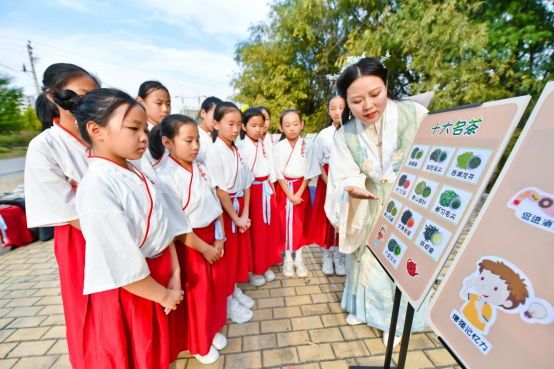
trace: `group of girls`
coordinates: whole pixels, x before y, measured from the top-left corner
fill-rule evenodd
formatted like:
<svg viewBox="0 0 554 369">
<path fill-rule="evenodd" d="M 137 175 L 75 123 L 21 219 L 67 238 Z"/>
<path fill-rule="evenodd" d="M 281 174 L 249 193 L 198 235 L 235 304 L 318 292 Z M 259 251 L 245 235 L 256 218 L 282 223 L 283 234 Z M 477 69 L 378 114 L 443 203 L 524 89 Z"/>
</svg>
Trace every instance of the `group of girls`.
<svg viewBox="0 0 554 369">
<path fill-rule="evenodd" d="M 328 147 L 320 149 L 322 158 L 313 157 L 314 150 L 300 135 L 303 125 L 299 111 L 287 110 L 281 115 L 279 127 L 286 139 L 276 142 L 268 132 L 271 116 L 268 108 L 250 108 L 243 113 L 234 104 L 211 97 L 202 103 L 199 126 L 191 117 L 171 113 L 170 95 L 166 87 L 155 81 L 143 82 L 136 99 L 117 89 L 101 88 L 98 78 L 74 64 L 59 63 L 49 66 L 44 74 L 42 91 L 35 106 L 44 131 L 29 144 L 25 172 L 26 211 L 29 227 L 55 226 L 55 253 L 58 262 L 71 365 L 75 368 L 165 368 L 182 352 L 188 351 L 204 364 L 215 362 L 228 341 L 220 332 L 228 317 L 237 324 L 252 320 L 254 302 L 237 287 L 237 283 L 249 281 L 257 286 L 276 279 L 271 267 L 282 262 L 281 252 L 285 250 L 284 275 L 305 277 L 308 273 L 302 259 L 302 247 L 310 242 L 311 199 L 307 183 L 324 169 Z M 321 241 L 323 247 L 336 246 L 334 241 Z M 240 133 L 243 139 L 239 149 L 234 144 Z"/>
</svg>

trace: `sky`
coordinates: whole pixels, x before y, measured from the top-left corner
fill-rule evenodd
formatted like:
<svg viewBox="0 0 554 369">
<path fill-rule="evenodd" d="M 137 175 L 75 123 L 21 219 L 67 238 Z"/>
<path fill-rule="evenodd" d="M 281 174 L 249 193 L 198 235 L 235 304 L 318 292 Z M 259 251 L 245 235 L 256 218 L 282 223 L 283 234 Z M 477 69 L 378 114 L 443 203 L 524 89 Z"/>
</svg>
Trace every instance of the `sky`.
<svg viewBox="0 0 554 369">
<path fill-rule="evenodd" d="M 0 73 L 14 76 L 13 85 L 23 87 L 25 94 L 36 95 L 36 88 L 31 73 L 22 73 L 23 63 L 31 71 L 26 41 L 31 40 L 34 55 L 38 60 L 35 65 L 40 86 L 44 70 L 53 63 L 62 62 L 77 64 L 100 78 L 104 87 L 114 87 L 122 89 L 135 97 L 141 83 L 149 79 L 159 80 L 170 90 L 174 112 L 183 107 L 182 103 L 189 108 L 198 108 L 198 96 L 216 96 L 223 99 L 229 98 L 234 92 L 230 84 L 232 76 L 240 70 L 234 59 L 235 44 L 248 38 L 250 25 L 266 20 L 269 10 L 268 0 L 126 0 L 112 1 L 90 0 L 18 0 L 14 1 L 0 1 Z"/>
</svg>

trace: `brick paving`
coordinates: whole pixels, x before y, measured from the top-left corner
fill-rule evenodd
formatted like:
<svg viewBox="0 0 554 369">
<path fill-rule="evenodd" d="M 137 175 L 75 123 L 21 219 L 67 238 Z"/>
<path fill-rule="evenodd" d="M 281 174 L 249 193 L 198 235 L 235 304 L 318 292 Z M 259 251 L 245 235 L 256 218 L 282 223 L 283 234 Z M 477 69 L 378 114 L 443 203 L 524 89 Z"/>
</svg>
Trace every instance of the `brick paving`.
<svg viewBox="0 0 554 369">
<path fill-rule="evenodd" d="M 254 368 L 345 369 L 352 365 L 383 365 L 385 348 L 382 342 L 382 333 L 365 325 L 348 326 L 345 321 L 346 314 L 340 307 L 345 278 L 335 276 L 327 277 L 321 271 L 322 252 L 318 246 L 312 246 L 304 251 L 305 262 L 310 274 L 305 278 L 287 278 L 279 273 L 279 267 L 274 267 L 277 277 L 275 281 L 258 288 L 245 284 L 240 285 L 244 292 L 255 300 L 253 321 L 245 324 L 234 324 L 230 322 L 223 330 L 229 341 L 227 348 L 221 351 L 221 357 L 216 363 L 205 367 L 210 368 Z M 0 369 L 12 368 L 17 369 L 70 368 L 65 337 L 65 328 L 57 264 L 54 255 L 52 241 L 34 243 L 0 256 Z M 451 368 L 458 367 L 453 359 L 440 343 L 434 333 L 429 328 L 423 332 L 414 333 L 411 338 L 406 368 Z M 179 358 L 171 367 L 177 369 L 204 368 L 196 359 L 183 352 Z M 470 227 L 466 227 L 458 246 Z M 449 266 L 453 258 L 452 254 L 445 267 Z M 475 219 L 475 211 L 471 220 Z"/>
</svg>

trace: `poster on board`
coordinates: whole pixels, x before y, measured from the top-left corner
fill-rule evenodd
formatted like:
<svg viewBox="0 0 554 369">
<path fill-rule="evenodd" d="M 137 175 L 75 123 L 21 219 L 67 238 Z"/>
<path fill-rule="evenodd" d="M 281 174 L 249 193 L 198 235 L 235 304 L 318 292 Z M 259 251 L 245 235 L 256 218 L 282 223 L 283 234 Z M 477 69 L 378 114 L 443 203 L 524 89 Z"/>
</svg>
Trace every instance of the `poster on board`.
<svg viewBox="0 0 554 369">
<path fill-rule="evenodd" d="M 476 107 L 428 114 L 423 120 L 410 149 L 404 153 L 405 159 L 394 184 L 390 197 L 383 202 L 384 209 L 370 235 L 367 246 L 388 271 L 404 295 L 416 310 L 423 304 L 450 252 L 486 186 L 529 101 L 529 96 L 514 98 L 486 103 Z M 365 274 L 361 281 L 365 284 Z"/>
<path fill-rule="evenodd" d="M 425 318 L 437 335 L 442 338 L 464 364 L 472 368 L 550 368 L 554 367 L 554 189 L 554 170 L 549 162 L 554 156 L 554 82 L 549 82 L 546 86 L 485 204 L 427 310 Z"/>
</svg>

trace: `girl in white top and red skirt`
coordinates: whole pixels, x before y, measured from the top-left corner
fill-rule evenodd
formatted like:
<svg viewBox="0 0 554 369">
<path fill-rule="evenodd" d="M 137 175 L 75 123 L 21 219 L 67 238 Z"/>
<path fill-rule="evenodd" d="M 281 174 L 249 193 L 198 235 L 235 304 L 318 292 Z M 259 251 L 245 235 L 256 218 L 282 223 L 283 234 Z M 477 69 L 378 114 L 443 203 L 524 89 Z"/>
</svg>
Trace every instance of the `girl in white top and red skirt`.
<svg viewBox="0 0 554 369">
<path fill-rule="evenodd" d="M 206 154 L 208 149 L 213 143 L 212 133 L 213 131 L 213 117 L 214 111 L 216 104 L 222 102 L 218 97 L 210 96 L 202 102 L 200 111 L 198 116 L 199 122 L 200 147 L 199 152 L 195 160 L 199 163 L 203 164 L 205 160 Z"/>
<path fill-rule="evenodd" d="M 54 249 L 59 269 L 62 298 L 66 328 L 66 335 L 70 362 L 73 368 L 82 368 L 95 367 L 94 357 L 85 358 L 86 351 L 83 344 L 85 332 L 85 318 L 90 297 L 83 295 L 83 285 L 85 261 L 85 240 L 82 234 L 75 206 L 76 191 L 88 168 L 89 145 L 84 142 L 70 112 L 53 102 L 53 93 L 66 89 L 72 90 L 81 96 L 99 87 L 99 81 L 83 69 L 73 64 L 59 63 L 48 67 L 44 73 L 42 93 L 36 99 L 36 110 L 44 131 L 31 141 L 27 150 L 25 170 L 25 191 L 27 224 L 28 228 L 54 226 Z"/>
<path fill-rule="evenodd" d="M 243 323 L 252 319 L 253 315 L 251 309 L 254 305 L 253 300 L 247 296 L 236 286 L 236 282 L 248 282 L 250 273 L 253 269 L 252 251 L 250 230 L 251 222 L 249 215 L 250 187 L 254 178 L 250 170 L 245 163 L 234 143 L 240 132 L 242 113 L 232 102 L 223 102 L 216 105 L 213 118 L 213 134 L 214 144 L 208 149 L 205 162 L 212 179 L 216 186 L 216 193 L 223 208 L 225 234 L 227 239 L 225 245 L 225 256 L 228 268 L 228 316 L 236 323 Z"/>
<path fill-rule="evenodd" d="M 296 110 L 291 109 L 283 112 L 280 119 L 279 129 L 287 137 L 275 144 L 273 151 L 274 169 L 279 186 L 277 186 L 277 200 L 279 209 L 281 232 L 281 247 L 285 252 L 285 257 L 283 269 L 283 275 L 290 277 L 294 276 L 295 270 L 298 277 L 305 277 L 309 274 L 303 262 L 302 253 L 302 247 L 309 244 L 308 239 L 309 225 L 312 211 L 310 191 L 306 191 L 310 179 L 320 174 L 320 168 L 312 157 L 312 146 L 307 144 L 300 134 L 304 125 L 300 113 Z M 295 252 L 295 260 L 292 259 L 292 252 Z"/>
<path fill-rule="evenodd" d="M 227 266 L 224 254 L 224 243 L 223 218 L 221 205 L 215 193 L 215 187 L 205 166 L 194 162 L 200 147 L 199 130 L 195 121 L 188 116 L 174 114 L 166 117 L 151 132 L 149 144 L 151 153 L 162 152 L 166 147 L 169 151 L 169 160 L 158 176 L 156 180 L 168 202 L 175 202 L 186 214 L 193 228 L 194 234 L 199 237 L 202 243 L 200 248 L 188 247 L 176 240 L 176 248 L 181 268 L 181 285 L 185 292 L 185 300 L 170 316 L 170 331 L 176 330 L 174 337 L 181 340 L 175 341 L 177 353 L 186 349 L 203 364 L 211 364 L 219 358 L 219 351 L 226 347 L 227 340 L 219 331 L 225 326 L 227 318 Z"/>
<path fill-rule="evenodd" d="M 89 308 L 86 315 L 85 347 L 90 355 L 96 358 L 98 368 L 164 368 L 170 364 L 168 314 L 177 307 L 184 295 L 180 285 L 180 269 L 173 241 L 175 237 L 187 238 L 192 229 L 186 216 L 175 203 L 165 201 L 161 192 L 154 182 L 127 160 L 139 160 L 146 149 L 148 132 L 145 112 L 138 102 L 124 92 L 114 89 L 97 89 L 82 97 L 67 89 L 53 95 L 57 104 L 75 114 L 81 135 L 92 147 L 92 154 L 89 158 L 89 169 L 80 184 L 76 199 L 76 209 L 86 243 L 84 286 L 83 295 L 90 295 Z"/>
<path fill-rule="evenodd" d="M 279 215 L 276 200 L 274 182 L 276 181 L 274 173 L 273 163 L 269 150 L 261 138 L 264 127 L 264 116 L 259 108 L 249 108 L 243 112 L 242 119 L 241 144 L 239 150 L 240 154 L 255 178 L 250 189 L 250 209 L 253 263 L 253 272 L 250 276 L 250 283 L 255 286 L 260 286 L 275 279 L 275 275 L 270 267 L 281 262 Z"/>
<path fill-rule="evenodd" d="M 163 120 L 163 118 L 171 113 L 171 98 L 168 90 L 164 85 L 157 81 L 145 81 L 139 88 L 137 100 L 143 107 L 147 115 L 148 130 L 150 131 Z M 132 164 L 138 166 L 136 167 L 151 178 L 155 178 L 159 172 L 167 162 L 168 158 L 168 152 L 163 152 L 165 154 L 155 159 L 148 148 L 140 160 L 132 161 Z"/>
<path fill-rule="evenodd" d="M 318 179 L 314 202 L 314 206 L 310 223 L 309 240 L 309 244 L 316 244 L 323 248 L 323 261 L 322 272 L 327 275 L 331 275 L 336 274 L 343 277 L 346 273 L 343 255 L 339 252 L 338 243 L 339 235 L 327 218 L 324 208 L 326 198 L 327 186 L 327 177 L 329 169 L 329 161 L 334 141 L 335 135 L 341 125 L 341 115 L 345 105 L 344 99 L 337 95 L 333 95 L 328 99 L 327 112 L 331 119 L 331 125 L 320 131 L 314 142 L 314 157 L 321 169 L 321 174 Z"/>
</svg>

